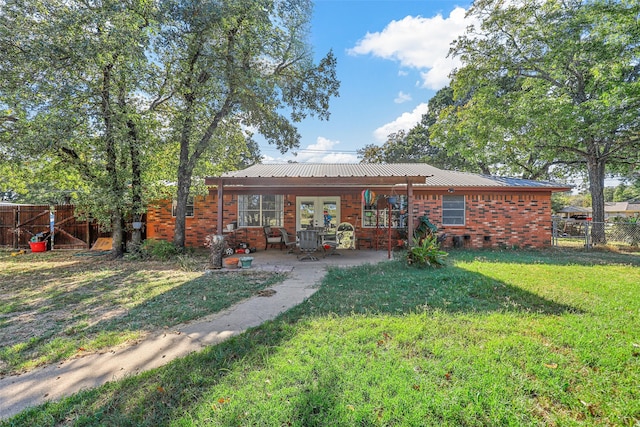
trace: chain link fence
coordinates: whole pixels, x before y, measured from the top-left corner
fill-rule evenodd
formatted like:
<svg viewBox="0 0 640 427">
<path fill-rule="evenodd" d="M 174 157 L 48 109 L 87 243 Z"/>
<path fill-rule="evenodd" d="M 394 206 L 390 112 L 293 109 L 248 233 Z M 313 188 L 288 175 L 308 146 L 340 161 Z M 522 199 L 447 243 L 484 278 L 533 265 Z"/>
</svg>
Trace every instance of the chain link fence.
<svg viewBox="0 0 640 427">
<path fill-rule="evenodd" d="M 609 222 L 599 223 L 586 220 L 581 220 L 558 218 L 553 218 L 553 245 L 564 247 L 577 247 L 590 248 L 594 246 L 601 246 L 605 245 L 622 248 L 637 248 L 640 244 L 640 220 L 637 218 L 617 218 Z"/>
</svg>

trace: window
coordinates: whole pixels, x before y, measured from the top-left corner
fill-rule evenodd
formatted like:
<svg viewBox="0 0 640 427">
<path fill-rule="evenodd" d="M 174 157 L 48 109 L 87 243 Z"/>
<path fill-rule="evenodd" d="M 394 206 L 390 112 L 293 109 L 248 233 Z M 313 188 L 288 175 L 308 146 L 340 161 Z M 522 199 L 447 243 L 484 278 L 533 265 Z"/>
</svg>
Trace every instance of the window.
<svg viewBox="0 0 640 427">
<path fill-rule="evenodd" d="M 388 225 L 388 204 L 382 202 L 378 205 L 374 204 L 370 205 L 363 204 L 363 221 L 362 226 L 371 228 L 380 227 L 386 228 Z M 396 196 L 396 201 L 391 210 L 391 224 L 392 228 L 403 228 L 407 226 L 407 195 L 398 195 Z"/>
<path fill-rule="evenodd" d="M 283 195 L 240 195 L 238 199 L 238 227 L 282 226 L 283 222 Z"/>
<path fill-rule="evenodd" d="M 442 225 L 465 225 L 465 196 L 454 196 L 444 195 L 442 201 Z"/>
<path fill-rule="evenodd" d="M 186 217 L 194 217 L 194 198 L 193 196 L 189 196 L 187 201 L 186 210 Z M 172 217 L 176 217 L 177 200 L 173 200 L 172 205 Z"/>
</svg>

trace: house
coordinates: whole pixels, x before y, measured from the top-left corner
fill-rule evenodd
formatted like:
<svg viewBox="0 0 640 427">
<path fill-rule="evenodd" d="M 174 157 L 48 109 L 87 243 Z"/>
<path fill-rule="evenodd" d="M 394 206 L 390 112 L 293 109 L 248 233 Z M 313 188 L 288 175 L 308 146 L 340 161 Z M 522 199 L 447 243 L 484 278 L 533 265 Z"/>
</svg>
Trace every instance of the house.
<svg viewBox="0 0 640 427">
<path fill-rule="evenodd" d="M 438 233 L 447 235 L 443 246 L 486 247 L 527 247 L 538 248 L 550 246 L 552 234 L 551 211 L 551 192 L 568 191 L 570 187 L 555 183 L 489 176 L 442 170 L 426 164 L 291 164 L 261 164 L 204 180 L 210 189 L 207 195 L 194 198 L 186 223 L 186 245 L 195 247 L 203 245 L 208 234 L 232 233 L 236 239 L 256 247 L 265 247 L 263 226 L 283 227 L 290 233 L 312 226 L 324 226 L 328 216 L 330 228 L 346 221 L 354 226 L 358 248 L 385 248 L 392 242 L 411 236 L 420 218 L 425 215 L 438 227 Z M 173 236 L 172 202 L 164 201 L 149 208 L 147 215 L 147 238 L 172 240 Z M 234 231 L 226 230 L 229 223 L 234 225 Z"/>
<path fill-rule="evenodd" d="M 605 202 L 605 220 L 616 218 L 623 218 L 636 217 L 640 216 L 640 203 L 628 202 Z M 585 207 L 567 206 L 557 212 L 562 218 L 587 219 L 591 217 L 592 209 L 589 207 Z"/>
</svg>

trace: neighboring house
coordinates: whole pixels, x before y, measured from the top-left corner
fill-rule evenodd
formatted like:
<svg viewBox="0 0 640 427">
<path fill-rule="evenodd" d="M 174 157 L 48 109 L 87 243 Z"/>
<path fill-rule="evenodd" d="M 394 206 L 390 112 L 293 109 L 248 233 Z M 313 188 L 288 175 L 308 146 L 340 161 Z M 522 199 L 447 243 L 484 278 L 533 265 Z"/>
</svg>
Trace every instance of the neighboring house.
<svg viewBox="0 0 640 427">
<path fill-rule="evenodd" d="M 620 217 L 624 218 L 629 217 L 635 217 L 640 216 L 640 203 L 626 202 L 605 202 L 605 220 Z M 584 207 L 568 206 L 556 212 L 563 218 L 583 219 L 583 220 L 591 217 L 592 209 L 589 207 Z"/>
<path fill-rule="evenodd" d="M 555 183 L 487 176 L 442 170 L 426 164 L 292 164 L 261 164 L 205 180 L 210 189 L 207 196 L 195 197 L 186 220 L 186 246 L 203 246 L 206 235 L 228 233 L 227 224 L 236 224 L 235 238 L 259 248 L 264 246 L 263 226 L 283 227 L 291 234 L 310 226 L 323 226 L 328 217 L 332 228 L 346 221 L 354 226 L 358 247 L 385 248 L 390 235 L 393 243 L 411 233 L 425 213 L 431 222 L 437 226 L 439 234 L 447 233 L 443 246 L 488 247 L 545 247 L 551 245 L 551 192 L 568 191 L 570 187 Z M 167 200 L 150 207 L 147 214 L 147 238 L 172 240 L 174 221 L 172 203 Z M 388 204 L 388 197 L 396 198 L 393 205 Z"/>
<path fill-rule="evenodd" d="M 617 217 L 633 217 L 640 216 L 640 203 L 624 202 L 613 202 L 609 203 L 605 203 L 605 219 Z"/>
</svg>

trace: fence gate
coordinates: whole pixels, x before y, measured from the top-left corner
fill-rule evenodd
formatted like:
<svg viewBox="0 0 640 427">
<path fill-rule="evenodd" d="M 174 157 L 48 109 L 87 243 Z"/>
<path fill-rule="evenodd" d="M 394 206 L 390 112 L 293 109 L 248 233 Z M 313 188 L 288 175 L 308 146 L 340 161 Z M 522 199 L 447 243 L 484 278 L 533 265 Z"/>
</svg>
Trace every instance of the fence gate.
<svg viewBox="0 0 640 427">
<path fill-rule="evenodd" d="M 59 205 L 52 208 L 47 205 L 9 205 L 0 207 L 0 246 L 8 247 L 16 249 L 29 247 L 29 242 L 31 238 L 41 233 L 51 241 L 51 235 L 53 239 L 53 248 L 58 249 L 88 249 L 98 235 L 97 225 L 87 221 L 78 221 L 75 216 L 75 210 L 73 205 Z"/>
</svg>

